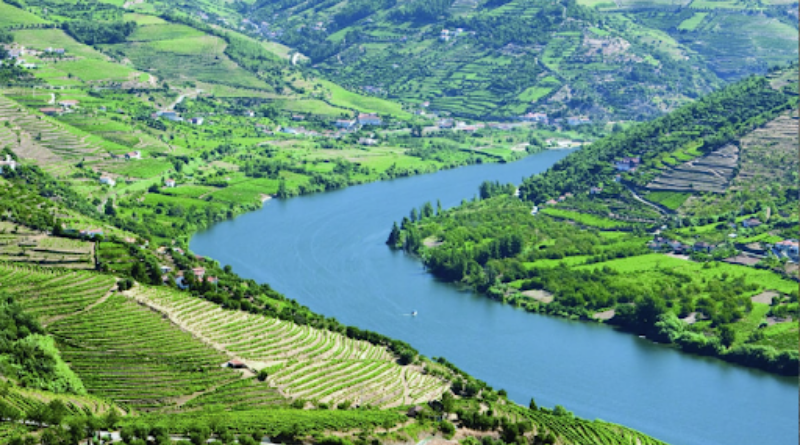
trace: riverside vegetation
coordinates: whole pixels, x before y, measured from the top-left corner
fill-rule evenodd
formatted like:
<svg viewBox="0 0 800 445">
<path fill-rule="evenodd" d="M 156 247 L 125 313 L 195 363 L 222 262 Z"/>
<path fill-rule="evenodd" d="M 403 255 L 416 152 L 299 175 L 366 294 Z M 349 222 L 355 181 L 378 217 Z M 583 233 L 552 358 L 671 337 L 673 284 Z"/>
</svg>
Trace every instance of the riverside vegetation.
<svg viewBox="0 0 800 445">
<path fill-rule="evenodd" d="M 368 444 L 416 440 L 429 433 L 452 437 L 456 426 L 466 443 L 496 444 L 657 444 L 661 442 L 618 425 L 576 418 L 564 408 L 521 407 L 509 401 L 505 393 L 471 377 L 442 358 L 428 359 L 403 342 L 353 327 L 316 313 L 265 285 L 238 277 L 230 268 L 190 253 L 186 246 L 192 232 L 258 207 L 264 198 L 292 196 L 474 163 L 511 161 L 554 145 L 581 145 L 625 126 L 603 123 L 570 128 L 548 125 L 470 121 L 453 129 L 417 113 L 417 102 L 402 103 L 358 89 L 341 74 L 307 66 L 297 51 L 220 20 L 240 17 L 239 4 L 138 2 L 77 4 L 52 0 L 0 2 L 0 85 L 0 146 L 5 163 L 0 181 L 0 318 L 4 330 L 0 347 L 0 440 L 10 443 L 74 444 L 116 430 L 126 444 L 167 443 L 174 440 L 256 443 L 265 435 L 284 443 Z M 553 48 L 540 66 L 530 63 L 520 99 L 509 100 L 502 117 L 528 110 L 527 103 L 543 97 L 556 101 L 573 88 L 576 99 L 569 104 L 588 114 L 591 101 L 603 102 L 594 116 L 634 118 L 655 115 L 719 83 L 707 70 L 692 75 L 692 85 L 651 100 L 671 102 L 663 107 L 644 106 L 635 116 L 615 112 L 625 105 L 576 86 L 588 81 L 577 60 L 556 61 L 563 47 Z M 610 20 L 592 33 L 619 29 L 629 16 L 607 17 L 569 2 L 567 22 L 579 21 L 574 31 L 549 23 L 545 33 L 559 33 L 559 44 L 572 45 L 589 22 Z M 495 107 L 440 98 L 436 108 L 488 119 Z M 638 43 L 632 54 L 671 73 L 682 73 L 683 62 L 672 63 Z M 336 126 L 375 113 L 382 125 L 360 125 L 347 131 Z M 523 85 L 505 85 L 498 94 L 514 97 Z M 547 11 L 529 10 L 538 21 Z M 628 56 L 615 58 L 616 70 Z M 530 45 L 547 35 L 530 36 Z M 651 71 L 635 74 L 652 80 Z M 474 21 L 491 24 L 483 15 Z"/>
<path fill-rule="evenodd" d="M 469 435 L 492 432 L 486 443 L 661 443 L 637 432 L 605 422 L 580 420 L 563 408 L 523 408 L 508 401 L 505 394 L 461 372 L 444 360 L 423 358 L 409 345 L 314 313 L 265 285 L 239 278 L 231 269 L 186 251 L 186 242 L 193 231 L 256 207 L 266 195 L 288 196 L 471 163 L 506 161 L 543 148 L 546 137 L 593 138 L 592 134 L 526 126 L 510 132 L 489 129 L 470 134 L 426 128 L 393 103 L 351 94 L 297 70 L 254 39 L 200 24 L 178 14 L 133 14 L 111 4 L 93 4 L 81 9 L 52 2 L 28 4 L 27 11 L 2 3 L 4 57 L 25 46 L 27 68 L 5 63 L 0 70 L 6 88 L 0 98 L 0 136 L 5 164 L 0 182 L 2 201 L 0 282 L 3 334 L 0 344 L 0 439 L 5 443 L 72 444 L 118 432 L 125 444 L 168 443 L 174 440 L 258 443 L 266 435 L 281 442 L 370 443 L 414 440 L 425 434 L 453 435 L 456 424 Z M 331 120 L 383 109 L 386 126 L 335 135 Z M 178 122 L 151 114 L 171 109 L 187 118 Z M 300 137 L 282 129 L 300 124 L 310 132 Z M 205 117 L 205 124 L 189 124 L 189 117 Z"/>
<path fill-rule="evenodd" d="M 536 312 L 585 320 L 599 320 L 697 354 L 716 356 L 732 362 L 785 375 L 796 375 L 798 368 L 798 326 L 797 257 L 786 257 L 775 247 L 780 240 L 797 238 L 797 161 L 793 151 L 798 139 L 793 127 L 783 133 L 774 131 L 784 122 L 797 120 L 796 68 L 775 71 L 767 77 L 751 77 L 657 119 L 605 138 L 562 160 L 545 173 L 526 179 L 519 187 L 519 199 L 511 196 L 516 186 L 484 182 L 478 199 L 438 213 L 429 203 L 394 226 L 387 244 L 420 255 L 429 271 L 441 279 L 466 284 L 491 297 Z M 698 164 L 718 154 L 720 150 L 731 150 L 733 166 L 662 181 L 656 180 L 686 164 Z M 754 172 L 754 158 L 780 160 L 773 173 Z M 720 190 L 702 188 L 707 177 L 722 178 Z M 619 167 L 631 157 L 637 157 L 636 168 Z M 684 187 L 685 180 L 693 181 L 694 187 Z"/>
</svg>

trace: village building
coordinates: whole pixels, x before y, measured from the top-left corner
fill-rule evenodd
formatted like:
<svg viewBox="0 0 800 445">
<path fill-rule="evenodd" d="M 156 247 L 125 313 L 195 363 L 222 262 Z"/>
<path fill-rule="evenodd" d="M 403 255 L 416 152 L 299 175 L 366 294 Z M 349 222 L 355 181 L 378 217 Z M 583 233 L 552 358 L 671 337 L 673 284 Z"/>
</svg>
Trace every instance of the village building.
<svg viewBox="0 0 800 445">
<path fill-rule="evenodd" d="M 190 119 L 189 122 L 194 125 L 202 125 L 204 121 L 204 118 L 202 117 L 194 117 Z"/>
<path fill-rule="evenodd" d="M 762 225 L 762 223 L 759 219 L 755 218 L 749 218 L 742 221 L 742 226 L 746 228 L 754 228 L 758 227 Z"/>
<path fill-rule="evenodd" d="M 638 157 L 625 157 L 618 160 L 614 163 L 616 170 L 621 171 L 634 171 L 639 165 L 642 160 Z"/>
<path fill-rule="evenodd" d="M 798 240 L 792 240 L 784 240 L 774 244 L 772 250 L 775 255 L 779 257 L 784 257 L 788 258 L 791 262 L 797 262 L 800 260 L 800 256 L 798 252 Z"/>
<path fill-rule="evenodd" d="M 205 269 L 201 267 L 195 267 L 197 268 L 192 268 L 192 272 L 197 280 L 202 280 L 205 274 Z"/>
<path fill-rule="evenodd" d="M 351 120 L 341 119 L 335 121 L 335 127 L 345 129 L 349 129 L 353 128 L 356 124 L 356 120 Z"/>
<path fill-rule="evenodd" d="M 165 180 L 165 186 L 169 188 L 174 188 L 176 185 L 176 181 L 173 179 L 169 178 Z"/>
<path fill-rule="evenodd" d="M 568 117 L 567 120 L 567 124 L 571 126 L 588 125 L 592 123 L 591 119 L 580 117 Z"/>
<path fill-rule="evenodd" d="M 57 115 L 59 114 L 61 110 L 57 108 L 51 107 L 46 107 L 44 108 L 40 108 L 39 111 L 44 114 L 48 116 L 52 116 Z"/>
<path fill-rule="evenodd" d="M 697 242 L 693 245 L 693 251 L 700 252 L 711 253 L 714 249 L 715 246 L 709 243 L 701 241 Z"/>
<path fill-rule="evenodd" d="M 6 169 L 11 170 L 16 170 L 17 163 L 8 155 L 6 155 L 5 160 L 1 161 L 0 162 L 0 174 L 4 173 Z"/>
<path fill-rule="evenodd" d="M 135 151 L 127 153 L 123 156 L 128 160 L 137 159 L 141 159 L 141 152 L 139 151 Z"/>
<path fill-rule="evenodd" d="M 80 102 L 77 100 L 62 100 L 57 103 L 65 109 L 71 109 L 77 106 Z"/>
<path fill-rule="evenodd" d="M 373 146 L 378 144 L 378 141 L 374 139 L 370 138 L 359 138 L 358 143 L 361 145 L 369 146 Z"/>
<path fill-rule="evenodd" d="M 358 115 L 358 123 L 361 125 L 369 125 L 378 126 L 382 125 L 382 121 L 379 116 L 375 113 L 363 113 Z"/>
<path fill-rule="evenodd" d="M 84 237 L 93 238 L 97 236 L 101 236 L 104 234 L 103 230 L 99 229 L 84 229 L 79 231 L 79 234 Z"/>
<path fill-rule="evenodd" d="M 112 187 L 116 184 L 116 181 L 112 178 L 108 176 L 101 176 L 99 179 L 100 184 L 108 185 Z"/>
<path fill-rule="evenodd" d="M 518 118 L 521 120 L 527 122 L 531 122 L 547 124 L 549 122 L 547 114 L 541 113 L 528 113 Z"/>
</svg>

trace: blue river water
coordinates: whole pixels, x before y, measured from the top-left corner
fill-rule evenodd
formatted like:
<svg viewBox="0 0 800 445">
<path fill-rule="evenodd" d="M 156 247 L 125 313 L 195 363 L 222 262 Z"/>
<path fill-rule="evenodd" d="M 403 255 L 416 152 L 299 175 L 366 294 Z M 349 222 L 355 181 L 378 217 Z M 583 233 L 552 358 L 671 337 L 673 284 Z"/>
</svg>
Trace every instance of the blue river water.
<svg viewBox="0 0 800 445">
<path fill-rule="evenodd" d="M 798 379 L 783 378 L 705 358 L 687 355 L 605 326 L 526 313 L 436 280 L 413 258 L 384 246 L 392 223 L 428 201 L 450 207 L 476 195 L 479 184 L 485 180 L 520 183 L 522 178 L 543 171 L 569 152 L 551 150 L 514 163 L 476 165 L 432 174 L 356 186 L 333 192 L 267 202 L 261 210 L 219 224 L 193 237 L 191 250 L 233 267 L 241 276 L 268 283 L 277 290 L 320 313 L 346 323 L 406 341 L 427 356 L 443 356 L 467 372 L 497 388 L 505 388 L 512 399 L 526 406 L 532 396 L 541 407 L 559 404 L 587 419 L 597 418 L 631 427 L 674 445 L 789 445 L 798 443 Z M 407 316 L 413 310 L 419 311 L 417 317 Z"/>
</svg>

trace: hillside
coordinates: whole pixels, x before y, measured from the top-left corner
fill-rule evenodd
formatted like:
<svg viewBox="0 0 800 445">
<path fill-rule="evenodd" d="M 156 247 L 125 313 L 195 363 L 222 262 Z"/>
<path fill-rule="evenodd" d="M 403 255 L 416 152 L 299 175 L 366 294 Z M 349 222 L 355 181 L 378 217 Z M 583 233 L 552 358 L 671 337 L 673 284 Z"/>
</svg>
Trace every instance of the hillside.
<svg viewBox="0 0 800 445">
<path fill-rule="evenodd" d="M 509 197 L 516 187 L 486 182 L 480 189 L 482 199 L 436 215 L 422 207 L 418 221 L 406 219 L 392 231 L 388 244 L 420 254 L 431 272 L 446 280 L 466 283 L 494 298 L 534 312 L 609 323 L 692 353 L 715 356 L 736 363 L 786 375 L 797 373 L 797 171 L 797 69 L 776 70 L 767 78 L 752 78 L 735 84 L 665 116 L 601 140 L 565 158 L 544 174 L 530 177 L 519 186 L 520 199 Z"/>
<path fill-rule="evenodd" d="M 390 1 L 378 2 L 301 1 L 257 2 L 219 9 L 213 14 L 202 14 L 203 2 L 188 2 L 182 7 L 212 22 L 241 28 L 244 32 L 281 42 L 305 54 L 321 73 L 352 90 L 397 100 L 417 108 L 426 101 L 432 111 L 472 117 L 492 116 L 513 117 L 530 111 L 548 113 L 555 118 L 586 114 L 594 120 L 643 120 L 673 109 L 729 81 L 796 59 L 797 15 L 790 5 L 782 3 L 705 1 L 685 2 L 632 2 L 564 1 L 555 3 L 536 0 Z M 747 54 L 747 63 L 740 63 L 742 55 Z"/>
</svg>

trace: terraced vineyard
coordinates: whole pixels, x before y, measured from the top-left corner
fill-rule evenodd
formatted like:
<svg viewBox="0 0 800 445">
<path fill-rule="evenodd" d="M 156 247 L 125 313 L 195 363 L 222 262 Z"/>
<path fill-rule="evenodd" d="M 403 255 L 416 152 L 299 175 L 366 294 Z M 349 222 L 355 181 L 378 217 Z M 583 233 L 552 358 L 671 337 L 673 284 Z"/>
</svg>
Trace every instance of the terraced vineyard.
<svg viewBox="0 0 800 445">
<path fill-rule="evenodd" d="M 646 188 L 653 190 L 710 192 L 723 193 L 727 188 L 729 183 L 732 178 L 739 159 L 739 148 L 733 145 L 728 145 L 704 156 L 678 165 L 666 171 L 652 181 Z"/>
<path fill-rule="evenodd" d="M 0 234 L 0 261 L 27 263 L 31 263 L 46 267 L 59 267 L 79 269 L 89 269 L 94 268 L 94 248 L 93 243 L 63 238 L 57 238 L 31 232 L 19 231 L 15 233 L 6 233 Z M 0 229 L 5 225 L 0 222 Z"/>
<path fill-rule="evenodd" d="M 90 413 L 94 415 L 101 415 L 106 413 L 113 408 L 120 414 L 124 414 L 125 410 L 114 404 L 103 399 L 91 396 L 85 396 L 70 394 L 59 395 L 49 392 L 15 387 L 11 387 L 6 395 L 0 397 L 1 400 L 25 413 L 31 413 L 54 400 L 58 400 L 62 401 L 69 412 L 75 414 L 83 414 Z"/>
<path fill-rule="evenodd" d="M 138 287 L 130 294 L 138 301 L 166 315 L 175 324 L 218 350 L 241 360 L 254 370 L 283 364 L 283 368 L 269 376 L 269 380 L 287 396 L 336 403 L 346 400 L 362 405 L 393 406 L 426 401 L 439 396 L 444 388 L 444 383 L 437 379 L 421 373 L 419 368 L 399 367 L 386 349 L 361 341 L 350 339 L 342 335 L 248 313 L 227 311 L 209 302 L 167 289 Z"/>
<path fill-rule="evenodd" d="M 210 348 L 148 309 L 121 295 L 115 293 L 106 301 L 79 316 L 51 324 L 51 331 L 58 342 L 64 358 L 81 378 L 90 393 L 141 409 L 151 409 L 177 404 L 181 399 L 240 379 L 240 373 L 220 366 L 228 360 L 227 356 Z"/>
<path fill-rule="evenodd" d="M 70 132 L 47 118 L 29 112 L 23 107 L 0 93 L 0 122 L 8 122 L 9 127 L 0 126 L 0 146 L 11 145 L 13 150 L 22 158 L 36 161 L 46 171 L 58 177 L 66 176 L 73 172 L 72 163 L 83 159 L 88 161 L 101 159 L 108 156 L 100 148 L 87 143 L 84 139 Z"/>
<path fill-rule="evenodd" d="M 4 291 L 13 296 L 30 313 L 45 322 L 75 313 L 85 309 L 102 298 L 110 291 L 115 282 L 114 278 L 109 276 L 82 272 L 72 272 L 61 270 L 55 270 L 26 265 L 13 265 L 6 263 L 0 263 L 0 291 Z"/>
<path fill-rule="evenodd" d="M 774 179 L 779 174 L 785 174 L 785 181 L 792 182 L 791 173 L 797 171 L 798 118 L 797 111 L 780 116 L 776 119 L 757 129 L 741 139 L 740 144 L 742 148 L 741 167 L 734 182 L 741 183 L 758 181 L 762 179 Z"/>
</svg>

